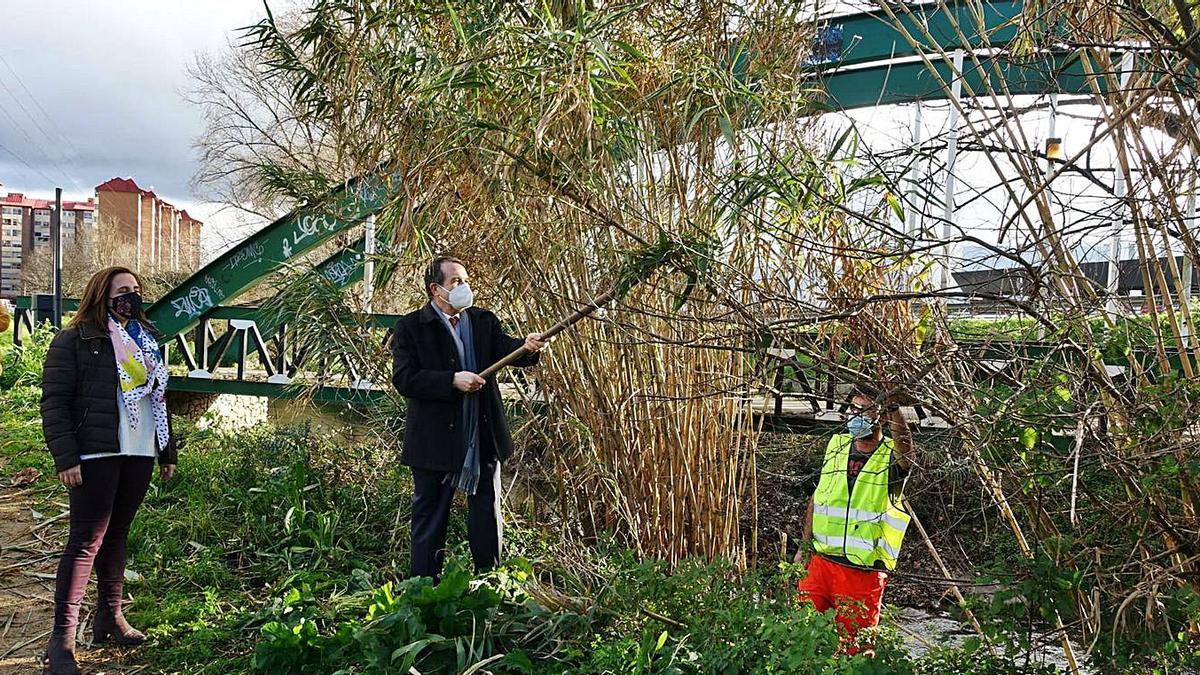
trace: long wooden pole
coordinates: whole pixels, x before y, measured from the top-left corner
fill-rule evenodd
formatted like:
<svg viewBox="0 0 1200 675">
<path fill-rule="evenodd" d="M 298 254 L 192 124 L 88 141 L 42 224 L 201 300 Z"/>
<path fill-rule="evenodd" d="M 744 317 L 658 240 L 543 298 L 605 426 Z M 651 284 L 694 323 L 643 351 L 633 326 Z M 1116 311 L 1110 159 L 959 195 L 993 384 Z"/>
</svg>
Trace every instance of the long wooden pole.
<svg viewBox="0 0 1200 675">
<path fill-rule="evenodd" d="M 615 298 L 618 294 L 619 287 L 615 287 L 596 298 L 586 306 L 578 310 L 568 317 L 560 321 L 542 334 L 542 340 L 548 340 L 590 315 Z M 495 374 L 501 369 L 510 365 L 530 352 L 523 345 L 478 374 L 485 379 Z"/>
</svg>

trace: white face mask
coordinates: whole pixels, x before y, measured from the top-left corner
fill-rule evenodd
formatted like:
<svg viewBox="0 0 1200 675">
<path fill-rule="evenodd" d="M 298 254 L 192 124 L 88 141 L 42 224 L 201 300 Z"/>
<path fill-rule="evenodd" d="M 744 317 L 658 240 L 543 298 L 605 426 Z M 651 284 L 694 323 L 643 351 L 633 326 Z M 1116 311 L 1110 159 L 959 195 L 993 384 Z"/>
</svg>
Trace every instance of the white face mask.
<svg viewBox="0 0 1200 675">
<path fill-rule="evenodd" d="M 473 292 L 468 284 L 464 282 L 459 284 L 455 288 L 451 290 L 439 285 L 448 295 L 447 302 L 457 311 L 461 311 L 470 307 L 473 305 Z"/>
</svg>

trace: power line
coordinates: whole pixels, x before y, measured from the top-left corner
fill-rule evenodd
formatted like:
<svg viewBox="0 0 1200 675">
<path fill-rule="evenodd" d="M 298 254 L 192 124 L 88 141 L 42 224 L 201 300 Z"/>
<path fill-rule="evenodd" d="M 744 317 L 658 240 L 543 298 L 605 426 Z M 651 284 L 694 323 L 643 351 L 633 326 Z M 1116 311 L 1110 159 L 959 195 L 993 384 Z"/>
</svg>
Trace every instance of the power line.
<svg viewBox="0 0 1200 675">
<path fill-rule="evenodd" d="M 62 167 L 54 156 L 30 136 L 23 127 L 16 121 L 15 116 L 9 115 L 10 119 L 22 134 L 27 138 L 37 151 L 42 153 L 64 177 L 82 191 L 84 189 L 73 176 Z M 8 87 L 3 78 L 0 78 L 0 87 L 8 94 L 38 131 L 42 134 L 49 143 L 51 148 L 54 148 L 57 142 L 42 126 L 21 100 L 19 96 Z M 41 107 L 15 71 L 4 59 L 5 65 L 29 96 L 48 119 L 49 117 Z"/>
<path fill-rule="evenodd" d="M 54 143 L 54 139 L 41 126 L 36 119 L 23 104 L 20 97 L 5 84 L 3 78 L 0 78 L 0 88 L 3 88 L 26 116 L 32 122 L 35 127 L 49 142 Z"/>
<path fill-rule="evenodd" d="M 0 102 L 0 114 L 7 118 L 11 124 L 29 143 L 35 151 L 40 153 L 59 171 L 63 178 L 74 183 L 74 179 L 70 176 L 42 145 L 33 138 L 19 121 Z M 5 86 L 0 81 L 0 86 L 9 91 Z M 51 184 L 58 181 L 51 180 Z"/>
<path fill-rule="evenodd" d="M 21 164 L 40 175 L 50 184 L 54 184 L 56 181 L 45 174 L 42 170 L 31 165 L 22 157 L 14 151 L 0 144 L 0 149 L 17 159 Z"/>
<path fill-rule="evenodd" d="M 0 53 L 0 61 L 14 77 L 17 83 L 26 94 L 57 134 L 62 141 L 67 145 L 72 153 L 77 156 L 81 154 L 78 149 L 66 134 L 64 134 L 53 118 L 40 103 L 37 98 L 25 84 L 20 76 L 7 60 Z"/>
<path fill-rule="evenodd" d="M 43 154 L 48 154 L 26 131 L 0 103 L 0 112 L 11 124 L 15 128 L 24 136 L 35 149 Z M 27 167 L 44 177 L 49 183 L 54 184 L 58 182 L 48 177 L 42 170 L 34 167 L 22 157 L 12 150 L 5 148 L 8 153 L 16 158 Z"/>
<path fill-rule="evenodd" d="M 33 139 L 25 129 L 0 102 L 0 113 L 10 122 L 11 126 L 21 133 L 28 142 L 34 149 L 43 154 L 48 154 L 37 141 Z"/>
</svg>

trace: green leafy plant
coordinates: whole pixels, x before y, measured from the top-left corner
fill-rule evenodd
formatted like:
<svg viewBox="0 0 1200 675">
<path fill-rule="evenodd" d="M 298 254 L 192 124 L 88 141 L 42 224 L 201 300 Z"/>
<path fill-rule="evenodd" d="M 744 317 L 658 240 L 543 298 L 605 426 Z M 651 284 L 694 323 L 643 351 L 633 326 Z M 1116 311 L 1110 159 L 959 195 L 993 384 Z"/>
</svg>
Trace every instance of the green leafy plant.
<svg viewBox="0 0 1200 675">
<path fill-rule="evenodd" d="M 25 335 L 21 345 L 12 345 L 0 355 L 3 362 L 0 371 L 0 389 L 21 386 L 40 386 L 43 363 L 55 330 L 47 323 L 38 326 L 31 335 Z"/>
</svg>

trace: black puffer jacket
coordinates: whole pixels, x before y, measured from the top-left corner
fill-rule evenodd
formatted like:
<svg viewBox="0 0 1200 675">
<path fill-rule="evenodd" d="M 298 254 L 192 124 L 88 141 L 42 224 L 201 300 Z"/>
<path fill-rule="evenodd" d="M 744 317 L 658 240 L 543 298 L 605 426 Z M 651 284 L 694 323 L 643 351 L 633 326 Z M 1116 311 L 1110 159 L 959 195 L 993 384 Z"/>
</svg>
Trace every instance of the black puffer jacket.
<svg viewBox="0 0 1200 675">
<path fill-rule="evenodd" d="M 64 329 L 57 333 L 51 343 L 45 360 L 42 382 L 41 412 L 44 436 L 58 471 L 63 471 L 80 463 L 80 456 L 86 454 L 119 452 L 118 374 L 112 345 L 107 333 L 86 325 Z M 177 464 L 176 440 L 172 430 L 167 448 L 158 448 L 159 463 L 164 464 Z"/>
</svg>

